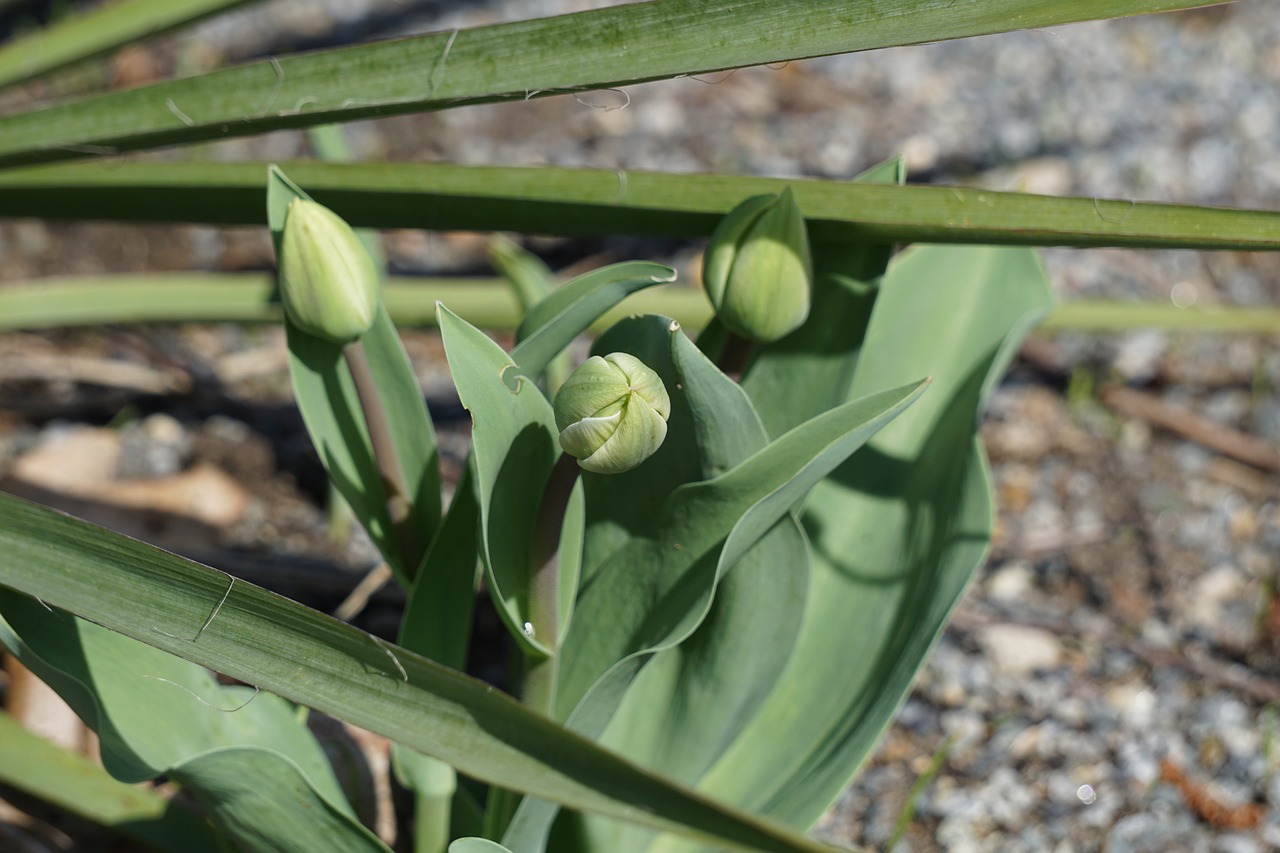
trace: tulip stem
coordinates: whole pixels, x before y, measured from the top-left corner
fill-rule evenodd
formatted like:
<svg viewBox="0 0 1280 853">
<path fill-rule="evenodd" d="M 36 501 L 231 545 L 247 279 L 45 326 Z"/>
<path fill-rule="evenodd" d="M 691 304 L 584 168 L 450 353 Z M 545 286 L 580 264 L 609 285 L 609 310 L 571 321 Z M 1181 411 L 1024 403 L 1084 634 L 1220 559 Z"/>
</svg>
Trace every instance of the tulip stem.
<svg viewBox="0 0 1280 853">
<path fill-rule="evenodd" d="M 562 529 L 569 501 L 580 472 L 577 460 L 567 454 L 561 454 L 551 472 L 545 487 L 536 522 L 530 554 L 529 573 L 529 621 L 534 627 L 539 644 L 551 651 L 550 657 L 536 658 L 527 654 L 523 690 L 523 703 L 549 714 L 553 710 L 558 666 L 556 654 L 559 631 L 559 566 L 558 555 Z"/>
<path fill-rule="evenodd" d="M 736 381 L 740 380 L 754 352 L 755 346 L 754 342 L 730 331 L 727 335 L 717 361 L 717 365 L 723 373 Z"/>
<path fill-rule="evenodd" d="M 411 576 L 422 556 L 423 546 L 412 522 L 410 496 L 387 416 L 362 342 L 358 339 L 342 347 L 342 352 L 352 377 L 369 435 L 385 498 L 388 517 L 397 538 L 405 572 Z"/>
</svg>

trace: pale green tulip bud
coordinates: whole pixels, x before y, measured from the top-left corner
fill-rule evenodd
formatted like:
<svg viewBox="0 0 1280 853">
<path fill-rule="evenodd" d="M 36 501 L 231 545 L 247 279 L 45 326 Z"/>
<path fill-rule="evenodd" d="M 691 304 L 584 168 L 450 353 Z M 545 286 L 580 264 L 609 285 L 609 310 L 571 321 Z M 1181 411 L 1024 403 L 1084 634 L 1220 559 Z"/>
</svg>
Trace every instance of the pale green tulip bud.
<svg viewBox="0 0 1280 853">
<path fill-rule="evenodd" d="M 596 473 L 615 474 L 632 469 L 656 452 L 664 440 L 671 408 L 670 399 L 661 378 L 635 356 L 619 352 L 604 357 L 593 356 L 576 369 L 558 391 L 554 403 L 554 413 L 562 450 L 579 460 L 580 467 Z"/>
<path fill-rule="evenodd" d="M 711 237 L 704 257 L 703 282 L 709 298 L 724 326 L 741 337 L 761 343 L 776 341 L 799 327 L 808 316 L 812 286 L 812 262 L 804 220 L 789 188 L 780 194 L 752 197 L 743 202 L 722 219 Z"/>
<path fill-rule="evenodd" d="M 345 344 L 357 339 L 371 328 L 377 312 L 379 277 L 376 265 L 350 226 L 330 210 L 310 200 L 296 199 L 289 204 L 282 235 L 279 262 L 280 291 L 284 307 L 290 320 L 301 330 L 334 343 Z"/>
</svg>

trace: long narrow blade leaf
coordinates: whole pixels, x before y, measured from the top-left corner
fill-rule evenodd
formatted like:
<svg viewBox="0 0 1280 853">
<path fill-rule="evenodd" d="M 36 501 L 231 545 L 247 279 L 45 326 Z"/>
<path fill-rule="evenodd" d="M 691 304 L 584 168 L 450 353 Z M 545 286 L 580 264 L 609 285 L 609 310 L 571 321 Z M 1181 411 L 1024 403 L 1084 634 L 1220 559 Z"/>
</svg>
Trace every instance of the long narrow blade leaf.
<svg viewBox="0 0 1280 853">
<path fill-rule="evenodd" d="M 641 770 L 560 727 L 482 683 L 379 640 L 337 620 L 241 581 L 228 586 L 223 574 L 102 529 L 8 496 L 0 496 L 0 583 L 143 642 L 384 735 L 447 762 L 468 775 L 584 809 L 746 850 L 820 853 L 831 849 L 768 823 L 711 802 Z"/>
<path fill-rule="evenodd" d="M 274 297 L 274 277 L 263 273 L 193 273 L 178 272 L 48 278 L 6 283 L 0 290 L 0 330 L 13 330 L 79 326 L 109 323 L 176 322 L 216 322 L 281 323 L 281 305 Z M 436 325 L 436 303 L 442 303 L 473 325 L 489 329 L 515 330 L 523 317 L 510 289 L 489 278 L 418 278 L 391 278 L 383 288 L 383 302 L 397 327 L 428 327 Z M 635 292 L 590 325 L 591 330 L 601 331 L 626 315 L 661 313 L 690 328 L 700 328 L 710 316 L 711 308 L 701 291 L 677 285 L 660 285 L 649 290 Z M 1280 326 L 1280 316 L 1275 316 L 1266 329 Z"/>
<path fill-rule="evenodd" d="M 1280 250 L 1280 212 L 1136 202 L 1126 199 L 1064 198 L 966 188 L 834 181 L 527 167 L 475 167 L 429 164 L 345 164 L 289 163 L 281 167 L 317 200 L 356 226 L 512 231 L 574 235 L 626 234 L 701 237 L 709 235 L 721 217 L 748 195 L 776 193 L 790 186 L 806 218 L 814 243 L 913 242 L 1253 250 Z M 264 164 L 79 164 L 0 172 L 0 216 L 259 225 L 262 217 Z"/>
<path fill-rule="evenodd" d="M 0 165 L 16 165 L 259 133 L 271 130 L 620 86 L 681 75 L 1087 20 L 1204 6 L 1204 0 L 916 0 L 850 4 L 842 0 L 656 0 L 542 19 L 491 25 L 258 62 L 190 78 L 115 93 L 0 119 Z"/>
<path fill-rule="evenodd" d="M 88 13 L 77 15 L 57 24 L 0 46 L 0 87 L 18 83 L 82 60 L 94 57 L 141 39 L 168 31 L 245 3 L 248 0 L 127 0 L 98 6 Z"/>
</svg>

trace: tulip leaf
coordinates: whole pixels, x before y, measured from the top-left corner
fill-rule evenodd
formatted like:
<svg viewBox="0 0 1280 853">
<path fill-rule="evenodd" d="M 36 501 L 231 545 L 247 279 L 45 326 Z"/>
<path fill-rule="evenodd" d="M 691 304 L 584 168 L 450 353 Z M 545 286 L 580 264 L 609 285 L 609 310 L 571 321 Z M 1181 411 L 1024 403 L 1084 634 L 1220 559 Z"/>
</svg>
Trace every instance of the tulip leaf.
<svg viewBox="0 0 1280 853">
<path fill-rule="evenodd" d="M 263 133 L 274 130 L 594 90 L 734 68 L 1133 14 L 1196 7 L 1206 0 L 990 0 L 960 4 L 935 0 L 885 0 L 855 4 L 826 0 L 653 0 L 530 20 L 514 21 L 261 60 L 200 75 L 118 91 L 7 116 L 0 120 L 0 165 L 8 166 Z M 631 190 L 624 176 L 614 181 L 613 196 L 626 197 Z"/>
<path fill-rule="evenodd" d="M 397 535 L 388 514 L 386 495 L 361 404 L 340 346 L 305 333 L 285 318 L 292 379 L 302 417 L 331 482 L 349 505 L 399 579 L 406 587 L 416 572 L 441 518 L 438 458 L 434 429 L 413 369 L 384 306 L 380 305 L 373 327 L 360 338 L 388 425 L 407 495 L 410 519 L 402 526 L 414 534 L 409 540 Z M 267 198 L 268 218 L 277 251 L 289 201 L 310 197 L 273 166 L 269 173 Z"/>
<path fill-rule="evenodd" d="M 460 838 L 451 843 L 448 849 L 448 853 L 513 853 L 509 849 L 495 842 L 481 838 Z"/>
<path fill-rule="evenodd" d="M 585 546 L 583 587 L 591 585 L 596 571 L 610 556 L 636 547 L 640 531 L 661 513 L 666 498 L 680 485 L 718 475 L 764 447 L 767 441 L 760 419 L 739 387 L 703 358 L 690 358 L 690 348 L 674 348 L 683 337 L 667 318 L 648 316 L 620 321 L 595 343 L 597 355 L 621 350 L 636 357 L 660 376 L 672 400 L 666 440 L 655 456 L 632 471 L 617 475 L 582 474 L 588 497 L 588 541 Z M 518 851 L 541 850 L 558 809 L 551 804 L 527 798 L 521 805 L 503 841 Z M 613 682 L 612 699 L 600 691 L 591 705 L 579 705 L 570 723 L 593 737 L 599 736 L 620 697 L 637 695 L 638 689 L 627 690 L 627 677 L 620 674 Z M 790 649 L 785 633 L 777 637 L 759 667 L 763 672 L 775 655 L 779 667 Z M 765 538 L 777 541 L 786 541 L 786 534 L 775 531 Z M 653 696 L 659 706 L 664 698 L 674 698 L 670 690 Z M 630 758 L 645 760 L 640 741 Z M 608 623 L 614 616 L 597 612 L 593 617 Z M 590 634 L 590 623 L 581 623 L 579 634 Z M 733 713 L 725 713 L 724 725 L 733 726 Z M 799 530 L 790 517 L 778 523 Z M 684 745 L 688 740 L 673 730 L 670 734 Z M 785 606 L 776 615 L 785 622 Z M 733 697 L 725 695 L 723 699 L 726 709 Z M 798 557 L 803 577 L 803 552 Z M 629 602 L 618 600 L 618 607 L 627 607 Z"/>
<path fill-rule="evenodd" d="M 761 446 L 764 431 L 740 388 L 721 374 L 673 324 L 661 318 L 643 318 L 617 325 L 597 346 L 631 352 L 664 377 L 673 399 L 668 441 L 645 465 L 650 492 L 630 491 L 627 479 L 642 469 L 608 479 L 608 488 L 597 477 L 584 477 L 595 516 L 589 518 L 583 581 L 574 621 L 562 647 L 557 716 L 588 736 L 600 736 L 634 680 L 653 655 L 687 640 L 708 615 L 718 581 L 802 500 L 810 488 L 921 394 L 923 381 L 847 404 L 736 462 L 744 447 Z M 542 847 L 554 808 L 526 800 L 503 841 L 522 852 Z M 665 493 L 652 482 L 673 479 L 672 472 L 689 466 L 690 446 L 711 479 L 685 483 Z M 741 725 L 742 719 L 725 722 L 724 738 Z M 745 689 L 745 705 L 758 699 Z"/>
<path fill-rule="evenodd" d="M 472 468 L 469 464 L 464 467 L 448 510 L 413 583 L 401 622 L 399 641 L 402 646 L 455 669 L 466 669 L 478 567 L 478 531 L 479 519 Z"/>
<path fill-rule="evenodd" d="M 891 267 L 875 304 L 850 394 L 888 387 L 922 371 L 934 375 L 936 387 L 918 404 L 873 438 L 864 452 L 814 489 L 803 518 L 814 552 L 806 615 L 794 656 L 764 708 L 701 781 L 699 789 L 799 827 L 810 825 L 840 792 L 888 724 L 949 613 L 987 553 L 992 521 L 990 474 L 975 435 L 975 421 L 984 394 L 1004 370 L 1021 335 L 1049 305 L 1048 286 L 1035 255 L 1031 251 L 989 248 L 919 247 L 900 256 Z M 665 837 L 650 849 L 667 853 L 696 848 Z"/>
<path fill-rule="evenodd" d="M 547 657 L 556 643 L 539 637 L 531 619 L 529 594 L 531 546 L 543 490 L 560 452 L 551 405 L 505 351 L 481 332 L 440 306 L 438 319 L 449 365 L 463 405 L 473 414 L 472 461 L 480 524 L 480 551 L 499 613 L 510 631 L 529 652 Z"/>
<path fill-rule="evenodd" d="M 715 589 L 715 596 L 704 620 L 686 641 L 658 652 L 633 680 L 600 743 L 667 777 L 693 786 L 757 713 L 790 659 L 805 609 L 809 569 L 808 543 L 798 523 L 789 514 L 739 559 Z M 653 832 L 611 820 L 578 816 L 592 840 L 590 847 L 615 853 L 643 849 Z"/>
<path fill-rule="evenodd" d="M 557 285 L 553 272 L 540 258 L 511 241 L 499 236 L 490 242 L 489 255 L 491 263 L 509 284 L 518 301 L 523 317 L 527 317 L 529 310 L 555 292 Z M 572 369 L 567 353 L 561 352 L 549 361 L 546 370 L 546 390 L 551 398 L 567 378 Z"/>
<path fill-rule="evenodd" d="M 185 803 L 168 797 L 149 787 L 128 784 L 112 778 L 99 764 L 85 756 L 62 748 L 27 729 L 10 714 L 0 712 L 0 781 L 10 788 L 22 791 L 45 802 L 165 853 L 218 853 L 219 847 L 214 828 Z"/>
<path fill-rule="evenodd" d="M 227 585 L 227 576 L 138 542 L 11 497 L 0 495 L 0 547 L 8 557 L 0 563 L 0 583 L 125 635 L 274 692 L 437 757 L 473 778 L 541 796 L 568 805 L 687 834 L 730 848 L 780 853 L 829 853 L 829 847 L 704 798 L 642 770 L 557 725 L 490 687 L 406 650 L 379 641 L 344 623 L 244 582 Z"/>
<path fill-rule="evenodd" d="M 811 488 L 917 397 L 925 385 L 919 382 L 856 400 L 803 424 L 718 478 L 681 486 L 664 505 L 662 514 L 633 546 L 615 552 L 594 574 L 579 596 L 576 625 L 592 626 L 576 635 L 572 626 L 563 648 L 558 712 L 565 717 L 610 669 L 627 670 L 634 659 L 685 639 L 705 615 L 715 583 L 742 554 L 805 497 Z"/>
<path fill-rule="evenodd" d="M 387 848 L 357 821 L 320 747 L 290 704 L 270 694 L 258 695 L 249 688 L 219 686 L 207 670 L 89 622 L 47 608 L 31 598 L 0 587 L 0 640 L 29 668 L 58 691 L 84 721 L 99 734 L 104 765 L 116 778 L 135 782 L 166 775 L 196 794 L 215 825 L 240 847 L 301 852 L 319 850 L 386 852 Z"/>
<path fill-rule="evenodd" d="M 1135 201 L 1123 198 L 1059 197 L 948 186 L 657 172 L 628 173 L 626 196 L 617 194 L 618 172 L 600 169 L 408 163 L 321 163 L 293 161 L 286 168 L 320 201 L 356 226 L 516 231 L 531 234 L 707 237 L 726 212 L 748 195 L 779 192 L 790 186 L 805 215 L 813 245 L 857 241 L 1268 251 L 1280 250 L 1280 212 Z M 257 225 L 261 220 L 261 175 L 266 163 L 148 163 L 72 164 L 0 171 L 0 215 L 74 218 Z"/>
<path fill-rule="evenodd" d="M 518 343 L 511 356 L 527 376 L 535 376 L 542 372 L 555 356 L 605 312 L 633 293 L 658 284 L 675 281 L 676 271 L 664 265 L 649 262 L 635 261 L 611 265 L 580 276 L 560 287 L 529 309 L 517 330 Z"/>
<path fill-rule="evenodd" d="M 90 11 L 69 15 L 55 23 L 9 41 L 0 48 L 0 86 L 9 86 L 111 51 L 137 41 L 169 31 L 243 4 L 248 0 L 125 0 L 93 7 Z"/>
</svg>

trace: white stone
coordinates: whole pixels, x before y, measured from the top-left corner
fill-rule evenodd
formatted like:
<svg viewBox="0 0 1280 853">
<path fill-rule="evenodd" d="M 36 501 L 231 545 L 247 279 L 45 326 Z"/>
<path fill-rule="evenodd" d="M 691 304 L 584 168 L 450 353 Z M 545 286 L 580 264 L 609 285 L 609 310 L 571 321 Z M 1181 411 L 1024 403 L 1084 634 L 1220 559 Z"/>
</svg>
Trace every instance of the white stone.
<svg viewBox="0 0 1280 853">
<path fill-rule="evenodd" d="M 1046 630 L 1020 625 L 996 624 L 985 626 L 978 631 L 977 639 L 985 654 L 999 673 L 1014 676 L 1025 675 L 1040 669 L 1051 669 L 1059 665 L 1062 656 L 1061 644 L 1056 636 Z"/>
</svg>

